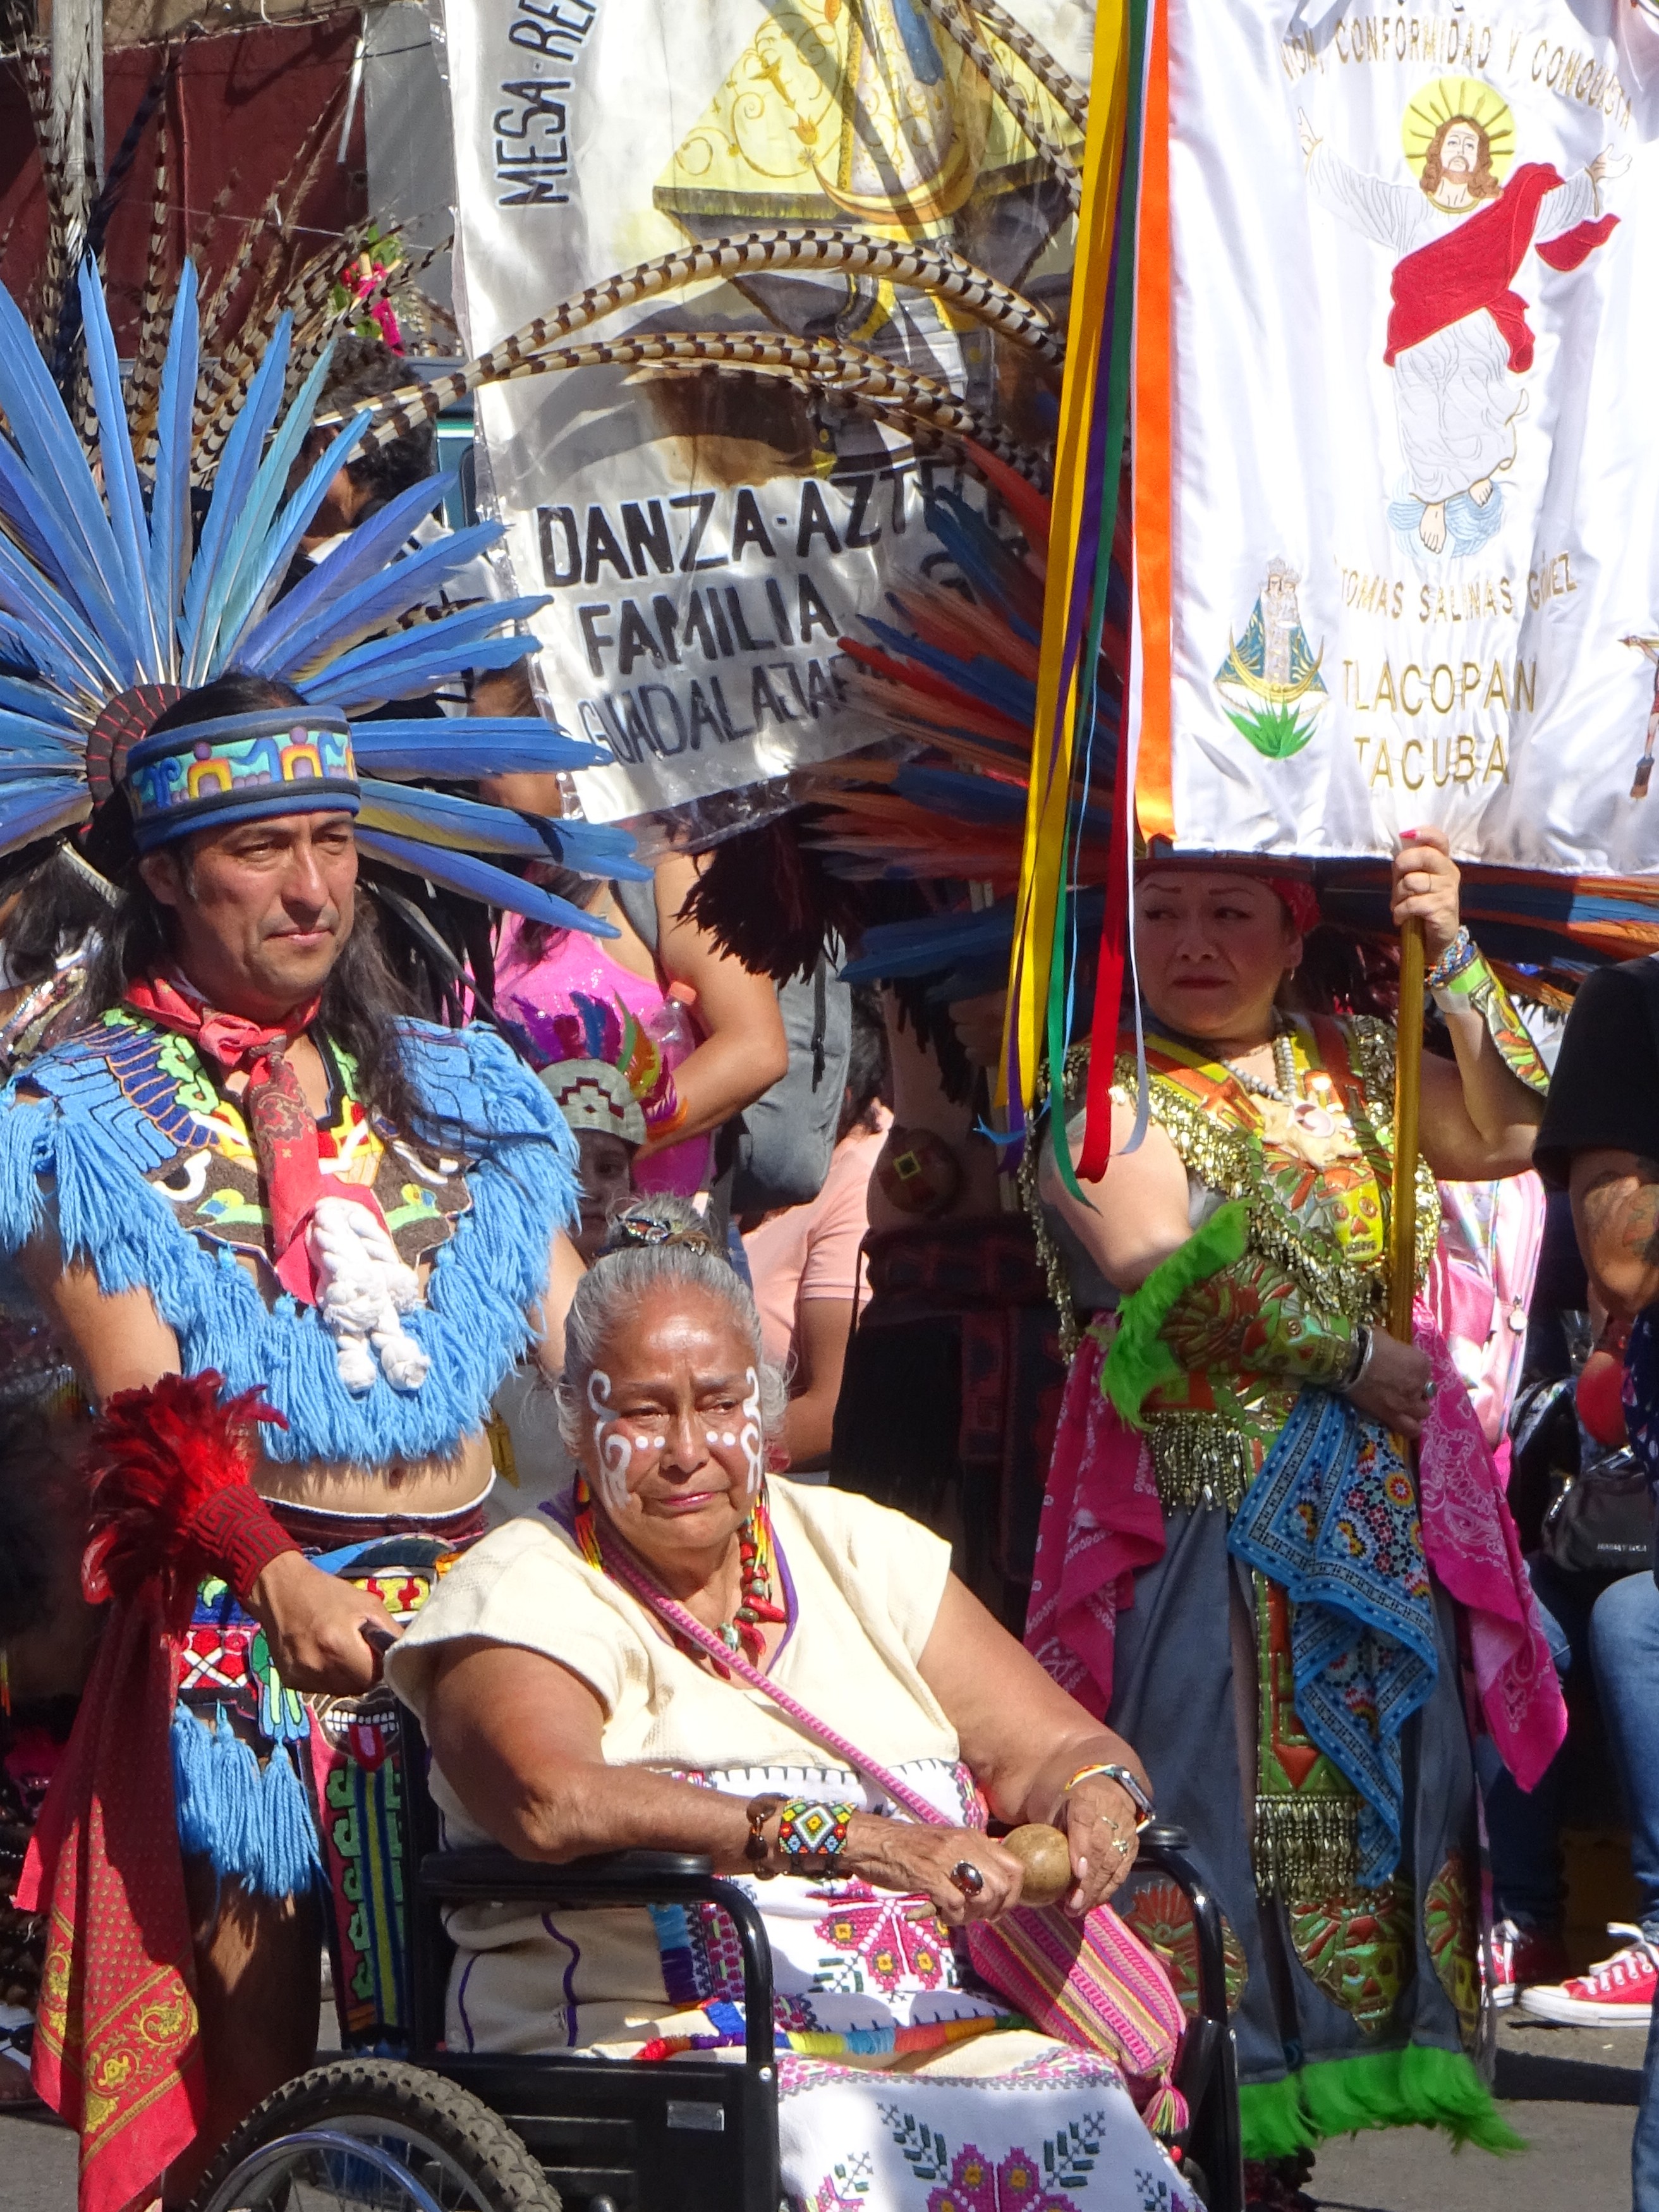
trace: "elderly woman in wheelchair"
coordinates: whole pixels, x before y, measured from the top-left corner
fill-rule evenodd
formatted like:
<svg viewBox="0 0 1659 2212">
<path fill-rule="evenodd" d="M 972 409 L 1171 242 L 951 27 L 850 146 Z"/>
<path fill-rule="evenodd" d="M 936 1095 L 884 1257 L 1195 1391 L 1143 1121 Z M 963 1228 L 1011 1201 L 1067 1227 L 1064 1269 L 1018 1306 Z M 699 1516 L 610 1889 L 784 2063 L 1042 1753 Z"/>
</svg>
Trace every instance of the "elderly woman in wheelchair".
<svg viewBox="0 0 1659 2212">
<path fill-rule="evenodd" d="M 802 2212 L 938 2212 L 942 2205 L 1052 2212 L 1178 2212 L 1195 2200 L 1147 2124 L 1173 2108 L 1166 2075 L 1179 2014 L 1158 1966 L 1102 1908 L 1133 1865 L 1148 1785 L 1133 1751 L 1070 1700 L 949 1573 L 948 1547 L 920 1527 L 857 1496 L 767 1478 L 767 1439 L 781 1413 L 782 1382 L 764 1363 L 754 1300 L 716 1249 L 657 1220 L 584 1276 L 569 1317 L 559 1420 L 580 1475 L 563 1506 L 503 1525 L 457 1563 L 388 1662 L 390 1680 L 425 1724 L 446 1846 L 499 1845 L 553 1867 L 620 1850 L 693 1852 L 744 1883 L 760 1907 L 772 1952 L 783 2196 Z M 508 1900 L 455 1908 L 446 2039 L 450 2052 L 577 2052 L 634 2061 L 743 2051 L 742 1972 L 729 1926 L 707 1904 L 554 1911 Z M 1059 2042 L 1031 2021 L 1089 2018 L 1090 2040 Z M 993 1841 L 990 1820 L 1049 1832 Z M 1061 1909 L 1039 1921 L 1032 1893 Z"/>
</svg>

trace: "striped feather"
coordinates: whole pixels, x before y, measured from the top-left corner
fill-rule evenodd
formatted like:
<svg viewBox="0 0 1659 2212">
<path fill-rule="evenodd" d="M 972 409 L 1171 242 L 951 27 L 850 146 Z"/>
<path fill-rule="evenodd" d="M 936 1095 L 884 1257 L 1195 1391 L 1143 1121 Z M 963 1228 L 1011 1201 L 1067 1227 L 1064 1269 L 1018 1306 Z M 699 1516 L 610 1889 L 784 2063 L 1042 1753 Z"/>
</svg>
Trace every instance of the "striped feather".
<svg viewBox="0 0 1659 2212">
<path fill-rule="evenodd" d="M 127 383 L 127 406 L 130 430 L 136 446 L 142 447 L 150 426 L 153 399 L 159 383 L 167 321 L 164 306 L 169 208 L 168 126 L 165 98 L 157 114 L 154 178 L 138 335 L 131 372 Z"/>
</svg>

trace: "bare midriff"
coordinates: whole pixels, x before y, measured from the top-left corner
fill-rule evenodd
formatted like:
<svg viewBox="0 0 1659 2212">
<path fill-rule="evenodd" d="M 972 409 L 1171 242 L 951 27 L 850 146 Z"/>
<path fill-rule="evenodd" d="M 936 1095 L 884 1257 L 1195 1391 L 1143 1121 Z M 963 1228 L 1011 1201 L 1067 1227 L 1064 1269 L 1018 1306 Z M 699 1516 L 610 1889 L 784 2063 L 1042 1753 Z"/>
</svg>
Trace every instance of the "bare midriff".
<svg viewBox="0 0 1659 2212">
<path fill-rule="evenodd" d="M 256 1487 L 267 1500 L 332 1513 L 431 1517 L 453 1513 L 475 1503 L 489 1482 L 493 1462 L 487 1439 L 481 1431 L 465 1438 L 452 1455 L 396 1461 L 377 1468 L 321 1460 L 302 1462 L 263 1462 L 256 1476 Z"/>
</svg>

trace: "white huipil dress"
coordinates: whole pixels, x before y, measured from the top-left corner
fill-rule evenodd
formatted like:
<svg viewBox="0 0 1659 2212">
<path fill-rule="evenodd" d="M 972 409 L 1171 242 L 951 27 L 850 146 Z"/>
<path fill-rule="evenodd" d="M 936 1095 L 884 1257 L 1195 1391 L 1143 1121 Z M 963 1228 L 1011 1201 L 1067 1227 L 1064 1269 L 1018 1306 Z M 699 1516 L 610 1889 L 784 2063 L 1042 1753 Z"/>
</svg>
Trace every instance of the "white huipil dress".
<svg viewBox="0 0 1659 2212">
<path fill-rule="evenodd" d="M 857 1882 L 784 1878 L 743 1883 L 763 1913 L 774 1960 L 784 2190 L 793 2212 L 1186 2212 L 1196 2202 L 1141 2122 L 1112 2063 L 1008 2024 L 1006 2007 L 965 1982 L 941 1924 L 906 1917 L 917 1900 Z M 766 1790 L 891 1812 L 881 1793 L 841 1766 L 759 1692 L 717 1677 L 668 1642 L 631 1595 L 589 1565 L 557 1519 L 536 1515 L 500 1527 L 457 1563 L 389 1661 L 397 1693 L 422 1712 L 438 1648 L 460 1638 L 482 1638 L 545 1654 L 578 1674 L 602 1701 L 607 1762 L 649 1766 L 745 1798 Z M 948 1547 L 923 1528 L 860 1497 L 773 1479 L 769 1490 L 787 1628 L 770 1671 L 795 1699 L 966 1826 L 981 1820 L 955 1735 L 917 1666 L 946 1587 Z M 508 1905 L 459 1909 L 449 1923 L 458 1949 L 447 2003 L 450 2048 L 518 2052 L 575 2048 L 614 2059 L 718 2047 L 742 2055 L 742 1973 L 729 1928 L 707 1908 L 559 1912 Z M 486 1843 L 434 1765 L 431 1782 L 450 1845 Z"/>
</svg>

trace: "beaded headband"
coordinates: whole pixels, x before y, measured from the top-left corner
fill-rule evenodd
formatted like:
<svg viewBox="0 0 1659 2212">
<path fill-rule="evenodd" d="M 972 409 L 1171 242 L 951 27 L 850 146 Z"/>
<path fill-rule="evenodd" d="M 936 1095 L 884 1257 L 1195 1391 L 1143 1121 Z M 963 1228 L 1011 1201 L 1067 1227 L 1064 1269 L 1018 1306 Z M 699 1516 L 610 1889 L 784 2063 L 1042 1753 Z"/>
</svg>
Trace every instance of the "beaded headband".
<svg viewBox="0 0 1659 2212">
<path fill-rule="evenodd" d="M 323 811 L 358 815 L 361 799 L 348 720 L 343 714 L 296 708 L 272 708 L 193 724 L 144 738 L 126 756 L 124 782 L 132 810 L 135 841 L 141 854 L 205 828 L 227 827 L 260 817 Z"/>
</svg>

